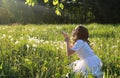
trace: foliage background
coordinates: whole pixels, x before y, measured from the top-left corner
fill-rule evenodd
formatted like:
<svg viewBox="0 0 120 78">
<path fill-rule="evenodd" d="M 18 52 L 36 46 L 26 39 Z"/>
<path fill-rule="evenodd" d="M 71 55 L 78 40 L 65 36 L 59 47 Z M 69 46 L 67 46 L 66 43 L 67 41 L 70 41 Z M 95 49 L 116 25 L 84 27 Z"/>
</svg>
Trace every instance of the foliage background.
<svg viewBox="0 0 120 78">
<path fill-rule="evenodd" d="M 52 2 L 53 3 L 52 1 L 57 1 L 59 0 L 48 0 L 48 3 L 44 3 L 45 0 L 38 0 L 37 5 L 36 5 L 33 7 L 25 4 L 25 0 L 0 0 L 0 24 L 4 24 L 19 23 L 23 24 L 32 23 L 36 24 L 53 23 L 58 23 L 56 24 L 65 23 L 90 23 L 94 22 L 99 23 L 110 23 L 115 24 L 120 22 L 120 4 L 119 6 L 120 0 L 74 0 L 60 0 L 58 1 L 62 3 L 61 6 L 61 8 L 65 8 L 63 10 L 58 8 L 61 12 L 61 16 L 56 15 L 55 12 L 56 9 L 55 2 L 53 6 Z M 35 1 L 37 0 L 32 0 Z"/>
</svg>

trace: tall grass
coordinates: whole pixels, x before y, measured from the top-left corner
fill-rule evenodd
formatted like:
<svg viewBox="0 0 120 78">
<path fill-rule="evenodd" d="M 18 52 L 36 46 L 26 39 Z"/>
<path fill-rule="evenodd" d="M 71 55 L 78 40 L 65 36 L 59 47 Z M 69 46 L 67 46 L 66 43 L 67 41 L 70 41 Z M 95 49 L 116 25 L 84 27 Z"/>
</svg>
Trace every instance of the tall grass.
<svg viewBox="0 0 120 78">
<path fill-rule="evenodd" d="M 0 25 L 0 78 L 64 78 L 67 73 L 71 71 L 68 67 L 67 65 L 74 61 L 75 60 L 79 58 L 75 55 L 68 57 L 66 55 L 66 46 L 64 40 L 64 39 L 61 33 L 62 31 L 66 31 L 70 36 L 72 30 L 76 25 L 72 24 L 68 25 L 65 24 L 61 25 L 51 25 L 53 24 L 46 25 L 48 24 L 40 25 L 35 25 L 31 24 L 33 25 L 24 25 L 4 26 Z M 120 43 L 119 45 L 120 39 L 120 32 L 119 34 L 120 29 L 120 25 L 115 26 L 111 25 L 93 24 L 89 24 L 85 26 L 89 29 L 90 36 L 89 40 L 90 38 L 91 45 L 94 50 L 95 54 L 97 54 L 101 59 L 103 63 L 103 65 L 102 69 L 104 73 L 104 77 L 107 78 L 120 78 L 120 52 Z M 78 76 L 77 76 L 73 78 L 78 78 Z"/>
</svg>

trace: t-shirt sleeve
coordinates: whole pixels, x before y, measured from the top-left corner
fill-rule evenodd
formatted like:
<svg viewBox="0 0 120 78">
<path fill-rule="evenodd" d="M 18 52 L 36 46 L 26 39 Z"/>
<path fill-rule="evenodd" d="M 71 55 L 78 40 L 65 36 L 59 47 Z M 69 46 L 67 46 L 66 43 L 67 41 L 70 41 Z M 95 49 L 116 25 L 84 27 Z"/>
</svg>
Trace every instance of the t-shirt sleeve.
<svg viewBox="0 0 120 78">
<path fill-rule="evenodd" d="M 75 51 L 77 51 L 82 47 L 84 42 L 81 40 L 77 40 L 71 49 Z"/>
</svg>

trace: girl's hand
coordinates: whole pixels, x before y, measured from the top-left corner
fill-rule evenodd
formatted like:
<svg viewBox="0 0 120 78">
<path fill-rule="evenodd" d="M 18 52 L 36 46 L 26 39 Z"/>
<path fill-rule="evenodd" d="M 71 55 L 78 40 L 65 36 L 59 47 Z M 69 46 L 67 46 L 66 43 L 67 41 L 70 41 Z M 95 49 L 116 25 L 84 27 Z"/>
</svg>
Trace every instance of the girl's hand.
<svg viewBox="0 0 120 78">
<path fill-rule="evenodd" d="M 65 41 L 68 42 L 70 39 L 69 35 L 65 32 L 62 32 L 63 36 L 65 37 Z"/>
</svg>

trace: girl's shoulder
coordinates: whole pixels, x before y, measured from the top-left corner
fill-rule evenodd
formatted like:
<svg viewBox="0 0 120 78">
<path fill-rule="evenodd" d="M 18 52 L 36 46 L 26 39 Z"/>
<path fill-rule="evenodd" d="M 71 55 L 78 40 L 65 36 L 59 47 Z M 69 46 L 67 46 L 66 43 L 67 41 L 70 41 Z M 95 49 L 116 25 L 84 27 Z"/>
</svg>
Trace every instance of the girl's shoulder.
<svg viewBox="0 0 120 78">
<path fill-rule="evenodd" d="M 75 42 L 81 42 L 81 43 L 85 42 L 81 39 L 80 39 Z"/>
<path fill-rule="evenodd" d="M 80 39 L 76 41 L 75 44 L 84 44 L 84 41 Z"/>
</svg>

